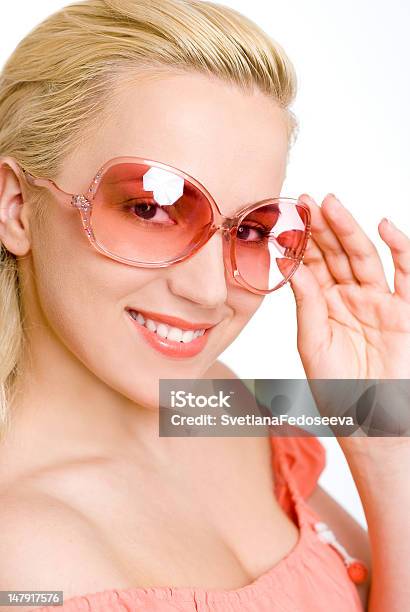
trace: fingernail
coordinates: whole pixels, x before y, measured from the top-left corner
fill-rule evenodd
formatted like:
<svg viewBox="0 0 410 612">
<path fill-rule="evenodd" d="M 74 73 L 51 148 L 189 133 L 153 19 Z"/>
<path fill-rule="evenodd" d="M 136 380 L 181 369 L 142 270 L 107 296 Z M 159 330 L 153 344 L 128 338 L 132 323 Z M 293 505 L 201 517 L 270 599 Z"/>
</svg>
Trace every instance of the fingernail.
<svg viewBox="0 0 410 612">
<path fill-rule="evenodd" d="M 340 200 L 337 197 L 334 193 L 328 193 L 326 197 L 333 197 L 336 202 L 336 203 L 341 204 Z"/>
<path fill-rule="evenodd" d="M 332 193 L 328 193 L 326 197 L 328 198 L 331 197 L 333 198 L 332 203 L 332 208 L 344 208 L 344 207 L 341 202 L 337 197 L 336 195 Z"/>
<path fill-rule="evenodd" d="M 389 218 L 385 217 L 383 217 L 383 220 L 386 220 L 390 226 L 396 229 L 397 229 L 395 225 Z"/>
</svg>

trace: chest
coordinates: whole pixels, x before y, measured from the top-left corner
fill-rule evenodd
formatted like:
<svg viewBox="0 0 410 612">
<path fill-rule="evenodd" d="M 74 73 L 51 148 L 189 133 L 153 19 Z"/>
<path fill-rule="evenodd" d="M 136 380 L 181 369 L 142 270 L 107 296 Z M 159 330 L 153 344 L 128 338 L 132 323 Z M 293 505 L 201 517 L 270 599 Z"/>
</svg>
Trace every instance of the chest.
<svg viewBox="0 0 410 612">
<path fill-rule="evenodd" d="M 209 462 L 202 470 L 171 470 L 166 475 L 150 472 L 136 476 L 124 470 L 105 476 L 86 503 L 83 508 L 89 515 L 100 537 L 104 540 L 117 564 L 116 571 L 121 571 L 131 585 L 145 586 L 172 585 L 177 587 L 192 586 L 207 588 L 234 589 L 248 584 L 279 562 L 296 545 L 299 530 L 283 511 L 275 499 L 270 465 L 260 464 L 258 470 L 234 469 Z"/>
</svg>

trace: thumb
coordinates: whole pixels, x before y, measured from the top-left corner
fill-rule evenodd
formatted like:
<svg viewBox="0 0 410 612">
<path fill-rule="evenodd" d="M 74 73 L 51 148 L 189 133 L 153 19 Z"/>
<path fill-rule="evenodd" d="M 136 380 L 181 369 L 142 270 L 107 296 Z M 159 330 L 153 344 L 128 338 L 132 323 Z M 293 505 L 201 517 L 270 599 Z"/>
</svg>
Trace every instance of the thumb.
<svg viewBox="0 0 410 612">
<path fill-rule="evenodd" d="M 297 334 L 297 343 L 299 352 L 305 354 L 313 354 L 324 343 L 330 343 L 331 335 L 331 329 L 329 325 L 329 316 L 327 304 L 322 292 L 321 288 L 313 272 L 302 262 L 289 281 L 295 298 L 298 329 Z"/>
</svg>

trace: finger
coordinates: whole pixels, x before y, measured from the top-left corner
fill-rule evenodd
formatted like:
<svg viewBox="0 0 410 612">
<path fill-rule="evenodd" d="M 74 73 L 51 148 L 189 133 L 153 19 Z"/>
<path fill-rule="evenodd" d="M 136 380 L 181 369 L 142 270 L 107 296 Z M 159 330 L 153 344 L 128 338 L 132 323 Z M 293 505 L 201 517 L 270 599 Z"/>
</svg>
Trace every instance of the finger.
<svg viewBox="0 0 410 612">
<path fill-rule="evenodd" d="M 379 224 L 378 228 L 380 236 L 390 249 L 395 268 L 394 279 L 394 287 L 397 294 L 406 301 L 410 302 L 410 238 L 392 223 L 388 219 L 384 218 Z"/>
<path fill-rule="evenodd" d="M 329 316 L 327 304 L 320 286 L 312 271 L 308 267 L 301 263 L 296 271 L 289 280 L 295 299 L 296 304 L 297 326 L 297 343 L 299 352 L 303 355 L 305 353 L 314 354 L 319 351 L 321 346 L 330 344 L 331 338 L 331 330 L 329 324 Z"/>
<path fill-rule="evenodd" d="M 329 194 L 324 200 L 322 204 L 322 209 L 330 226 L 336 232 L 338 239 L 347 255 L 354 275 L 361 285 L 366 285 L 381 291 L 390 293 L 390 289 L 388 285 L 383 266 L 378 252 L 375 246 L 360 226 L 353 216 L 340 202 L 333 194 Z"/>
<path fill-rule="evenodd" d="M 330 272 L 329 268 L 322 251 L 318 246 L 313 236 L 310 236 L 303 260 L 304 265 L 307 265 L 309 269 L 313 272 L 322 290 L 328 289 L 335 285 L 337 281 Z"/>
<path fill-rule="evenodd" d="M 326 265 L 331 276 L 337 283 L 345 284 L 358 283 L 354 275 L 347 255 L 334 231 L 323 214 L 321 207 L 307 194 L 302 194 L 299 199 L 310 207 L 311 215 L 312 236 L 317 246 L 321 250 L 322 266 Z M 318 268 L 319 262 L 317 262 L 316 269 Z M 323 271 L 320 276 L 324 277 Z"/>
</svg>

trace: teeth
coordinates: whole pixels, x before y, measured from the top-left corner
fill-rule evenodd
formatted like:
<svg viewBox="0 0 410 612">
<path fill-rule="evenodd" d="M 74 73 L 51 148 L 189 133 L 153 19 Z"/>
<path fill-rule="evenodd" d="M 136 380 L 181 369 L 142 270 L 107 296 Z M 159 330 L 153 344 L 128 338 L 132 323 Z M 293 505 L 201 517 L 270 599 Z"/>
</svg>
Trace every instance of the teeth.
<svg viewBox="0 0 410 612">
<path fill-rule="evenodd" d="M 157 327 L 156 332 L 160 337 L 167 338 L 169 330 L 169 328 L 166 324 L 160 323 Z"/>
<path fill-rule="evenodd" d="M 194 338 L 194 331 L 190 330 L 186 330 L 182 335 L 182 342 L 186 343 L 191 342 Z"/>
<path fill-rule="evenodd" d="M 143 325 L 145 322 L 145 320 L 143 316 L 139 313 L 138 312 L 137 319 L 136 317 L 137 322 Z"/>
<path fill-rule="evenodd" d="M 151 331 L 156 333 L 161 337 L 180 342 L 187 343 L 204 334 L 206 329 L 194 330 L 184 330 L 176 327 L 172 327 L 162 323 L 149 319 L 145 320 L 143 316 L 135 311 L 129 310 L 130 316 L 140 324 L 144 326 Z"/>
<path fill-rule="evenodd" d="M 157 330 L 157 326 L 155 322 L 153 320 L 149 319 L 147 319 L 145 323 L 145 325 L 149 330 L 154 332 Z"/>
<path fill-rule="evenodd" d="M 175 341 L 181 341 L 182 339 L 183 333 L 181 329 L 175 327 L 171 327 L 168 333 L 167 338 L 168 338 Z"/>
</svg>

